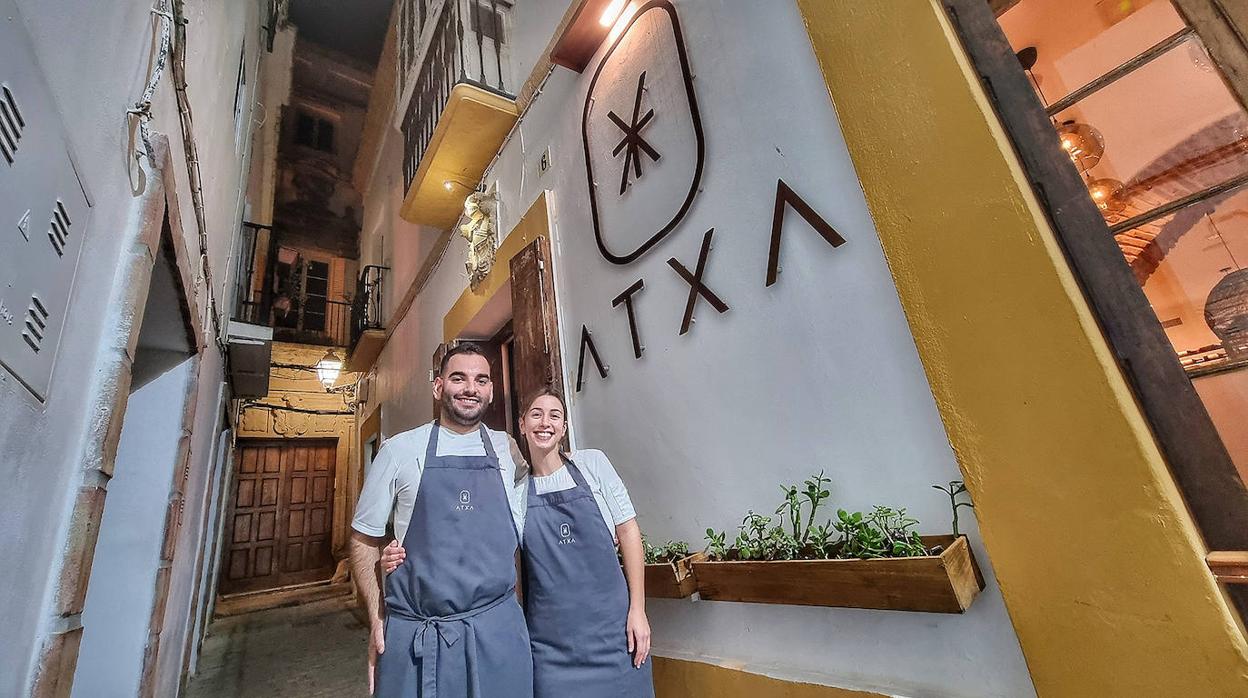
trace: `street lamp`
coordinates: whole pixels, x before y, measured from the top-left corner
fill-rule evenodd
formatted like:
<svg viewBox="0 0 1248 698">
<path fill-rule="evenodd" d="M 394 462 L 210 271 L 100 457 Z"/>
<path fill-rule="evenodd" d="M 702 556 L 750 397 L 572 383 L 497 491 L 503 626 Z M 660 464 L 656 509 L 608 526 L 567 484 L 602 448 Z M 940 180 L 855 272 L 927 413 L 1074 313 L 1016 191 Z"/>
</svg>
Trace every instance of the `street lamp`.
<svg viewBox="0 0 1248 698">
<path fill-rule="evenodd" d="M 331 389 L 338 379 L 343 366 L 343 362 L 332 349 L 316 364 L 316 370 L 319 380 L 325 388 L 327 390 Z"/>
</svg>

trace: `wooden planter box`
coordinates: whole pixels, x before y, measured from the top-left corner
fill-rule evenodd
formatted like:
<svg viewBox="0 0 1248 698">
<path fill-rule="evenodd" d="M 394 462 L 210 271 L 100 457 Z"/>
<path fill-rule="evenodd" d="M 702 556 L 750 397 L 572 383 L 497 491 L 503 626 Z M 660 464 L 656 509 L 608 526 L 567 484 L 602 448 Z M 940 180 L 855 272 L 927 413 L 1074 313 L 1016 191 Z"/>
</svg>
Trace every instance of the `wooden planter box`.
<svg viewBox="0 0 1248 698">
<path fill-rule="evenodd" d="M 707 557 L 700 552 L 670 563 L 649 564 L 645 566 L 645 589 L 647 597 L 680 599 L 691 596 L 696 589 L 692 566 L 694 562 L 704 561 Z"/>
<path fill-rule="evenodd" d="M 984 586 L 983 579 L 965 536 L 923 536 L 924 542 L 929 548 L 938 544 L 945 547 L 939 556 L 901 558 L 756 562 L 752 561 L 694 561 L 693 568 L 697 589 L 702 599 L 711 600 L 951 613 L 964 613 Z"/>
</svg>

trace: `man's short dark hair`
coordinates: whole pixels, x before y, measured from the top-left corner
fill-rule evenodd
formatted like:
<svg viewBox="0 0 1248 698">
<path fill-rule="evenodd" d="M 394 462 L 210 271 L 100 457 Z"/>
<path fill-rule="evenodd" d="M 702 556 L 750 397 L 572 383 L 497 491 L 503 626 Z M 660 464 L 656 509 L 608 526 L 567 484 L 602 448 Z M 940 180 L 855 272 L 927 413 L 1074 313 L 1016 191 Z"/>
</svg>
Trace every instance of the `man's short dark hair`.
<svg viewBox="0 0 1248 698">
<path fill-rule="evenodd" d="M 459 343 L 447 351 L 441 360 L 439 368 L 439 376 L 445 376 L 448 364 L 452 357 L 458 355 L 474 355 L 485 356 L 483 349 L 480 345 L 474 342 L 468 341 Z"/>
</svg>

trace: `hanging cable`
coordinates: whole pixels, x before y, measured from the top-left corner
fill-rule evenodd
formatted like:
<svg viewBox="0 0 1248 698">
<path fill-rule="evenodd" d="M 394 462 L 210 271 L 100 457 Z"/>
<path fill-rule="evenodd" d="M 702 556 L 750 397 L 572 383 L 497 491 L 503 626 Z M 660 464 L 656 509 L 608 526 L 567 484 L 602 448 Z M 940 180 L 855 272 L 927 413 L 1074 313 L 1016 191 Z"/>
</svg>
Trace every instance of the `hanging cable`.
<svg viewBox="0 0 1248 698">
<path fill-rule="evenodd" d="M 212 279 L 208 245 L 205 207 L 203 199 L 202 180 L 198 150 L 193 131 L 193 118 L 188 96 L 185 73 L 186 45 L 186 20 L 184 14 L 184 0 L 173 0 L 173 13 L 174 37 L 171 50 L 174 86 L 192 201 L 197 228 L 199 248 L 199 279 L 207 289 L 208 313 L 205 331 L 210 331 L 219 349 L 223 351 L 227 348 L 221 337 L 219 311 Z M 169 0 L 162 0 L 162 9 Z"/>
<path fill-rule="evenodd" d="M 252 409 L 263 409 L 271 411 L 281 411 L 304 414 L 327 416 L 351 416 L 356 413 L 353 411 L 320 410 L 294 407 L 249 401 L 243 401 L 241 404 L 241 410 Z"/>
<path fill-rule="evenodd" d="M 138 118 L 140 135 L 144 151 L 152 168 L 157 167 L 150 129 L 152 100 L 166 66 L 171 47 L 172 26 L 174 19 L 167 6 L 169 0 L 160 0 L 160 6 L 152 8 L 151 13 L 161 17 L 161 25 L 159 43 L 156 61 L 149 79 L 140 99 L 126 113 Z"/>
<path fill-rule="evenodd" d="M 203 330 L 211 335 L 218 348 L 223 351 L 227 348 L 221 336 L 221 320 L 213 285 L 209 259 L 206 218 L 197 145 L 194 139 L 192 113 L 186 90 L 185 67 L 186 19 L 183 11 L 185 0 L 165 0 L 159 0 L 159 4 L 150 11 L 160 17 L 160 33 L 156 60 L 140 100 L 127 110 L 127 116 L 137 117 L 144 154 L 153 169 L 159 167 L 155 154 L 151 130 L 152 104 L 161 79 L 171 56 L 173 60 L 172 68 L 181 135 L 187 165 L 189 185 L 197 229 L 198 253 L 196 288 L 205 287 L 207 297 L 207 317 L 203 319 Z"/>
</svg>

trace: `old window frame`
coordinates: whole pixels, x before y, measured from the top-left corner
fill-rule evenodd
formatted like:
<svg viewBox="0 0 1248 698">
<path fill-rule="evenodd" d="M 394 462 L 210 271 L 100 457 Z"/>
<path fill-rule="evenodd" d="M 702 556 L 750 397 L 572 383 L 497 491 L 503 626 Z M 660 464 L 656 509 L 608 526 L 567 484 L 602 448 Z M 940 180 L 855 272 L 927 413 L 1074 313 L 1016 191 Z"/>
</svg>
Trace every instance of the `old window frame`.
<svg viewBox="0 0 1248 698">
<path fill-rule="evenodd" d="M 943 7 L 1013 147 L 1074 274 L 1147 421 L 1207 545 L 1214 550 L 1248 551 L 1248 492 L 1220 436 L 1113 237 L 1066 154 L 1061 149 L 1048 117 L 995 17 L 1018 0 L 940 0 Z M 1248 11 L 1226 12 L 1221 0 L 1174 0 L 1174 5 L 1203 40 L 1238 99 L 1248 107 L 1248 69 L 1248 47 L 1218 37 L 1243 36 L 1248 29 Z M 1225 587 L 1242 616 L 1248 619 L 1248 584 Z"/>
</svg>

